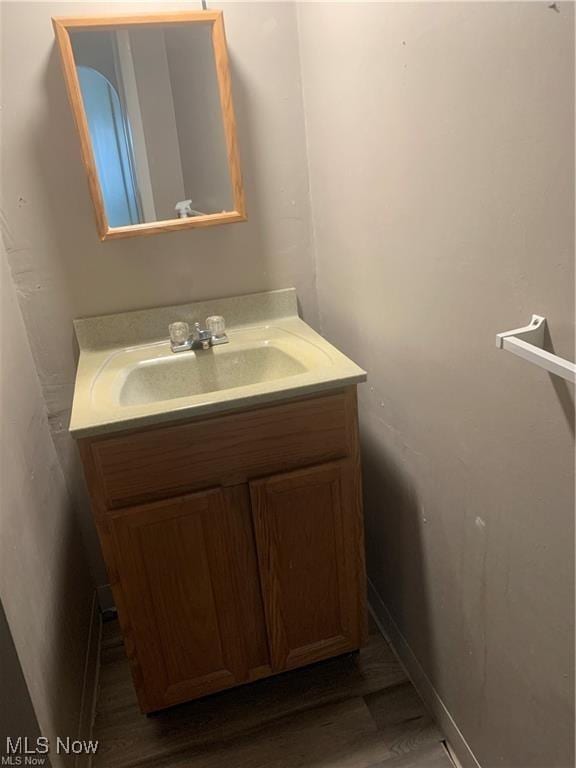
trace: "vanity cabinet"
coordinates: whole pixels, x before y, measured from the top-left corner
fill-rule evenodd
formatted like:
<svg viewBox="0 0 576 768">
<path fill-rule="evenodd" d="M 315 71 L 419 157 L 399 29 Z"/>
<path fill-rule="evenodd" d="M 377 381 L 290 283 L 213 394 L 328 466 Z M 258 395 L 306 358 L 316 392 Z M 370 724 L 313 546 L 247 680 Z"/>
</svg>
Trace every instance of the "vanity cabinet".
<svg viewBox="0 0 576 768">
<path fill-rule="evenodd" d="M 365 579 L 355 386 L 346 390 L 168 426 L 147 427 L 133 432 L 83 438 L 79 442 L 93 507 L 141 709 L 148 712 L 360 648 L 365 634 Z"/>
</svg>

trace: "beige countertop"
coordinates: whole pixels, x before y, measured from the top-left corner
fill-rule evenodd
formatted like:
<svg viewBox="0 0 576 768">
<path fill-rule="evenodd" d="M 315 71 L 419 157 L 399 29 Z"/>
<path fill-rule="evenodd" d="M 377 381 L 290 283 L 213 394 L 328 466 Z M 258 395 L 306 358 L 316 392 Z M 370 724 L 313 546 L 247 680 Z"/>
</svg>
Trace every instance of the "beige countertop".
<svg viewBox="0 0 576 768">
<path fill-rule="evenodd" d="M 298 317 L 296 290 L 285 289 L 250 295 L 76 320 L 74 326 L 80 349 L 70 427 L 73 437 L 83 437 L 184 420 L 301 396 L 365 381 L 367 374 Z M 217 314 L 225 317 L 229 343 L 206 350 L 173 353 L 168 342 L 168 324 L 179 320 L 204 323 L 205 317 Z"/>
</svg>

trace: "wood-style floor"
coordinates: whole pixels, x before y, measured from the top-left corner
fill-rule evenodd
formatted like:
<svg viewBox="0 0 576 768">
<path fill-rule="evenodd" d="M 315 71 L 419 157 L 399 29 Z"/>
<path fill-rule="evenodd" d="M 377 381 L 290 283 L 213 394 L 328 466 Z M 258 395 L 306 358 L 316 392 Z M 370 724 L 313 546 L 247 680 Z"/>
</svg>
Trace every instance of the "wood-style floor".
<svg viewBox="0 0 576 768">
<path fill-rule="evenodd" d="M 94 738 L 99 739 L 99 748 L 93 764 L 94 768 L 133 768 L 145 766 L 164 768 L 395 768 L 454 768 L 442 743 L 443 738 L 386 642 L 372 623 L 368 645 L 358 654 L 331 660 L 176 707 L 149 717 L 139 713 L 117 624 L 114 620 L 104 625 L 100 680 Z"/>
</svg>

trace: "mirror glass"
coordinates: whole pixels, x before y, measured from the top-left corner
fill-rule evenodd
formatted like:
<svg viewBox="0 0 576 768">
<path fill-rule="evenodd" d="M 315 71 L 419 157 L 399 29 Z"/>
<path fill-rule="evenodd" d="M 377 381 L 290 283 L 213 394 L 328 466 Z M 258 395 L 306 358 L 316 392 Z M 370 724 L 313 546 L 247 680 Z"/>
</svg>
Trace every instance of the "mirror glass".
<svg viewBox="0 0 576 768">
<path fill-rule="evenodd" d="M 178 25 L 151 24 L 130 26 L 69 29 L 70 42 L 108 227 L 113 228 L 178 219 L 188 219 L 235 210 L 211 23 L 185 23 Z"/>
</svg>

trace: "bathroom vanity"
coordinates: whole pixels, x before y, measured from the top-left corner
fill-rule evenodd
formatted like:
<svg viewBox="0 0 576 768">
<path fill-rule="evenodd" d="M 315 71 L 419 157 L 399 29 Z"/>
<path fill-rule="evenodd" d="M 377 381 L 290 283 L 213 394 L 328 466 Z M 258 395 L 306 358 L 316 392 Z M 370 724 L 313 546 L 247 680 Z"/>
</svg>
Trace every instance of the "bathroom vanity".
<svg viewBox="0 0 576 768">
<path fill-rule="evenodd" d="M 365 578 L 356 396 L 356 385 L 366 374 L 297 318 L 295 291 L 289 290 L 194 305 L 77 321 L 76 330 L 81 350 L 71 428 L 78 441 L 103 550 L 141 709 L 146 713 L 360 648 L 365 632 Z M 167 320 L 201 318 L 215 309 L 227 318 L 231 344 L 211 350 L 173 355 L 166 341 Z M 193 368 L 205 371 L 194 379 Z M 234 386 L 234 368 L 240 378 Z"/>
</svg>

